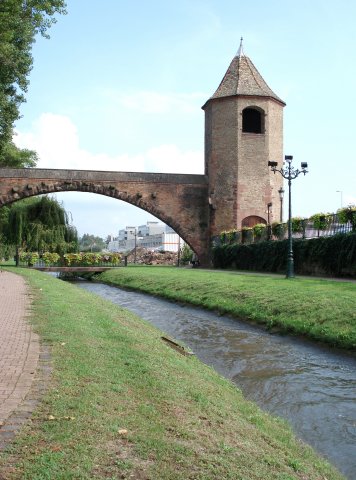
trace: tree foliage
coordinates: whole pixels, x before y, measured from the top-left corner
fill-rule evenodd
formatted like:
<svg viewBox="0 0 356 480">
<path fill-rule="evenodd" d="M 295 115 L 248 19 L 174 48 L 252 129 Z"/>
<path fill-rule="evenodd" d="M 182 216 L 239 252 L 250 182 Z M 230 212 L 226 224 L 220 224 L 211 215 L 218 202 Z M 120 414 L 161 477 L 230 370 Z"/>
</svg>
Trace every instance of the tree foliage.
<svg viewBox="0 0 356 480">
<path fill-rule="evenodd" d="M 184 243 L 182 247 L 181 246 L 180 256 L 180 260 L 182 265 L 184 265 L 189 264 L 192 260 L 193 255 L 193 251 L 191 249 L 188 244 Z"/>
<path fill-rule="evenodd" d="M 98 236 L 93 236 L 95 235 L 85 233 L 79 240 L 79 248 L 81 252 L 87 252 L 85 251 L 96 252 L 101 252 L 106 246 L 104 239 Z"/>
<path fill-rule="evenodd" d="M 64 0 L 0 0 L 0 7 L 0 167 L 5 166 L 17 167 L 22 166 L 33 166 L 36 161 L 36 154 L 31 151 L 18 149 L 12 141 L 15 121 L 20 118 L 19 107 L 26 100 L 24 95 L 27 91 L 29 82 L 29 75 L 33 65 L 32 48 L 36 35 L 40 34 L 48 39 L 47 29 L 56 21 L 53 15 L 66 13 L 65 9 L 66 5 Z"/>
<path fill-rule="evenodd" d="M 40 252 L 45 250 L 51 252 L 63 253 L 77 251 L 78 240 L 76 228 L 69 224 L 68 215 L 63 206 L 59 204 L 57 200 L 46 196 L 42 196 L 19 201 L 8 207 L 2 207 L 0 210 L 0 229 L 3 244 L 11 245 L 22 248 L 23 250 Z"/>
</svg>

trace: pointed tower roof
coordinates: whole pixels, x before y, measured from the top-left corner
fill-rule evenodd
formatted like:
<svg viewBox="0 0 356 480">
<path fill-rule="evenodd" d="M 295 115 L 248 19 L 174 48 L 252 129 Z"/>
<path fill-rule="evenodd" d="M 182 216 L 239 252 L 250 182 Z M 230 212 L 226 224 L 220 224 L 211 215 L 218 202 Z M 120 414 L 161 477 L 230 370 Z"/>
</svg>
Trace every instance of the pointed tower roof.
<svg viewBox="0 0 356 480">
<path fill-rule="evenodd" d="M 244 54 L 242 42 L 244 40 L 241 38 L 240 46 L 236 55 L 231 62 L 229 67 L 219 86 L 213 95 L 209 100 L 219 98 L 230 96 L 259 96 L 272 98 L 284 105 L 286 104 L 272 91 L 249 58 Z"/>
</svg>

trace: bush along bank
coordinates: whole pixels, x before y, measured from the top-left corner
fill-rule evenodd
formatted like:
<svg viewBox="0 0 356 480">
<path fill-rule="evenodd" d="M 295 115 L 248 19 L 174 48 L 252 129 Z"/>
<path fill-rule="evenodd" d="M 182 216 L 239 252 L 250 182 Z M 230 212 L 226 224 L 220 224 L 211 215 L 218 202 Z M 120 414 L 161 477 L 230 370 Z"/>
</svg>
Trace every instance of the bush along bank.
<svg viewBox="0 0 356 480">
<path fill-rule="evenodd" d="M 174 480 L 212 480 L 216 479 L 275 480 L 340 480 L 344 477 L 309 447 L 294 437 L 286 423 L 263 412 L 255 405 L 244 398 L 240 390 L 194 357 L 184 357 L 161 341 L 161 332 L 127 311 L 81 289 L 38 272 L 22 269 L 22 273 L 30 284 L 33 297 L 31 320 L 41 339 L 50 345 L 53 369 L 51 385 L 28 425 L 22 431 L 8 450 L 0 452 L 0 477 L 13 480 L 54 479 L 115 479 L 124 478 Z M 172 270 L 168 267 L 136 267 L 120 271 Z"/>
<path fill-rule="evenodd" d="M 307 240 L 298 239 L 293 241 L 294 262 L 295 272 L 299 274 L 310 275 L 325 275 L 333 277 L 356 277 L 356 233 L 341 234 L 330 237 L 323 237 Z M 281 241 L 268 241 L 255 244 L 230 244 L 213 247 L 213 263 L 215 268 L 231 268 L 242 270 L 282 273 L 286 272 L 286 264 L 288 248 L 288 240 Z"/>
</svg>

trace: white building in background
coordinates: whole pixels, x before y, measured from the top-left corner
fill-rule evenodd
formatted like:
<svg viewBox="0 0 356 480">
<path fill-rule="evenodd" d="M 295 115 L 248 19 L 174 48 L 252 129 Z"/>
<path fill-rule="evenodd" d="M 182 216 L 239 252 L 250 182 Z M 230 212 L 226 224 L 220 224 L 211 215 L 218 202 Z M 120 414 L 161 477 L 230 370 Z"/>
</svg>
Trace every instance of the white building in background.
<svg viewBox="0 0 356 480">
<path fill-rule="evenodd" d="M 138 232 L 138 236 L 143 237 L 151 236 L 160 234 L 164 232 L 166 228 L 166 225 L 155 221 L 149 221 L 145 224 L 147 225 L 142 225 L 137 227 Z"/>
<path fill-rule="evenodd" d="M 119 230 L 119 238 L 108 243 L 108 250 L 112 252 L 123 252 L 132 251 L 136 246 L 148 250 L 178 252 L 178 249 L 183 246 L 184 242 L 172 228 L 162 223 L 149 221 L 146 225 L 141 225 L 137 227 L 133 226 L 128 226 L 124 229 Z"/>
<path fill-rule="evenodd" d="M 128 226 L 124 229 L 119 230 L 118 240 L 119 242 L 119 250 L 117 251 L 129 251 L 135 248 L 135 242 L 137 239 L 137 227 L 135 226 Z"/>
<path fill-rule="evenodd" d="M 167 251 L 173 252 L 177 252 L 179 248 L 183 245 L 183 241 L 175 232 L 171 233 L 162 232 L 162 233 L 154 235 L 149 235 L 145 237 L 140 237 L 138 241 L 139 246 L 148 250 Z"/>
</svg>

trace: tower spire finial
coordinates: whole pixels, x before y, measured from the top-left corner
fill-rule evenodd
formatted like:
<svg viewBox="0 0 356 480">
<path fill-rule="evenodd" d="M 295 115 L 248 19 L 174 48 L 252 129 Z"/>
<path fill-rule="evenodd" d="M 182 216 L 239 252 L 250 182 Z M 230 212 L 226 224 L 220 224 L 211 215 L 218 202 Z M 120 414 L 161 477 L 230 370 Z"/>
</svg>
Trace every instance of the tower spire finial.
<svg viewBox="0 0 356 480">
<path fill-rule="evenodd" d="M 240 42 L 240 44 L 237 54 L 238 57 L 244 56 L 243 45 L 243 37 L 241 37 Z"/>
</svg>

